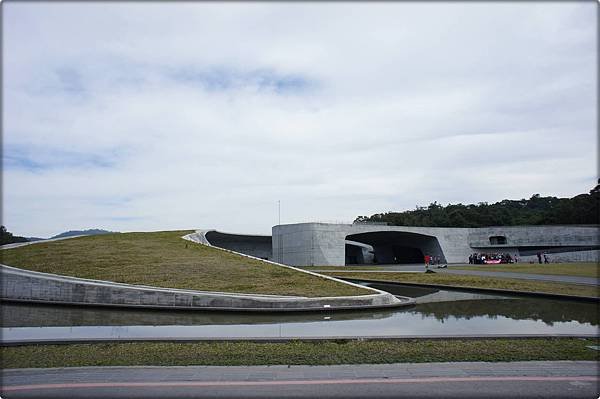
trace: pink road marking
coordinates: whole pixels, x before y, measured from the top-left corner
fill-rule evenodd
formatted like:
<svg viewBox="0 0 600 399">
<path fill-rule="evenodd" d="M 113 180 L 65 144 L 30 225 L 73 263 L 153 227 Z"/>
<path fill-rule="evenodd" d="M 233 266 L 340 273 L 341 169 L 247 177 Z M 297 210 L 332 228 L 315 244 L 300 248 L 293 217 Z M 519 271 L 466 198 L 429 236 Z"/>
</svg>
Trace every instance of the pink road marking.
<svg viewBox="0 0 600 399">
<path fill-rule="evenodd" d="M 571 377 L 561 376 L 550 377 L 538 376 L 509 376 L 495 377 L 437 377 L 415 378 L 388 378 L 344 379 L 304 380 L 258 381 L 189 381 L 157 382 L 114 382 L 82 383 L 43 384 L 3 386 L 2 392 L 43 389 L 95 388 L 155 387 L 229 387 L 299 385 L 322 385 L 345 384 L 391 384 L 414 383 L 434 383 L 457 382 L 510 381 L 586 381 L 594 382 L 598 381 L 598 377 L 590 376 L 575 376 Z"/>
</svg>

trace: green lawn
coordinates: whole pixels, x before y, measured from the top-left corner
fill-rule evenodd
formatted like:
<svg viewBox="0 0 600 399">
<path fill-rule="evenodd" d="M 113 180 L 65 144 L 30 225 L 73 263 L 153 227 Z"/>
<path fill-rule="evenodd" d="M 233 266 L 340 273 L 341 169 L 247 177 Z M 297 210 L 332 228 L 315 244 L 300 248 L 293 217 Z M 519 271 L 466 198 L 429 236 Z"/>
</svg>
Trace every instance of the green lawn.
<svg viewBox="0 0 600 399">
<path fill-rule="evenodd" d="M 467 270 L 488 271 L 525 273 L 536 274 L 559 275 L 564 275 L 586 277 L 593 277 L 598 278 L 600 267 L 595 263 L 564 263 L 542 264 L 518 264 L 496 265 L 488 265 L 472 266 L 470 265 L 451 267 L 452 269 Z"/>
<path fill-rule="evenodd" d="M 599 287 L 572 284 L 527 280 L 503 278 L 474 276 L 437 273 L 412 273 L 400 272 L 396 273 L 390 272 L 380 273 L 376 272 L 354 273 L 344 273 L 326 272 L 322 274 L 346 278 L 385 281 L 398 282 L 400 283 L 405 282 L 427 284 L 436 284 L 461 287 L 501 289 L 522 292 L 539 292 L 580 296 L 599 297 Z"/>
<path fill-rule="evenodd" d="M 483 361 L 493 362 L 504 361 L 553 360 L 597 360 L 598 352 L 585 347 L 591 345 L 598 345 L 598 339 L 558 338 L 528 338 L 524 339 L 457 339 L 435 340 L 430 339 L 398 340 L 373 340 L 297 341 L 274 343 L 264 343 L 237 341 L 227 342 L 171 343 L 165 342 L 111 343 L 59 345 L 34 345 L 0 348 L 3 369 L 17 368 L 148 365 L 165 366 L 206 365 L 303 365 L 362 364 L 413 362 Z"/>
<path fill-rule="evenodd" d="M 124 283 L 197 290 L 306 296 L 310 297 L 372 294 L 370 291 L 248 258 L 184 240 L 180 237 L 192 231 L 169 231 L 165 232 L 109 234 L 83 237 L 44 243 L 38 243 L 17 248 L 0 250 L 2 264 L 42 272 Z"/>
</svg>

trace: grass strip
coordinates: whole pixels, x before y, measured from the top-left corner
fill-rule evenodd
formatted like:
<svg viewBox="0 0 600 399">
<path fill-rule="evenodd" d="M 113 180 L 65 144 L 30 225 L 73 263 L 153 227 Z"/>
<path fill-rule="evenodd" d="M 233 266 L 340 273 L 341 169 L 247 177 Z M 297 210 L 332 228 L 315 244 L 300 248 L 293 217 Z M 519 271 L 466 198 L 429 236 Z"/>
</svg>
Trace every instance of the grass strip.
<svg viewBox="0 0 600 399">
<path fill-rule="evenodd" d="M 466 266 L 451 267 L 451 269 L 501 272 L 524 273 L 532 274 L 555 275 L 562 275 L 582 277 L 589 277 L 598 278 L 600 266 L 595 263 L 559 263 L 555 264 L 520 264 L 473 266 Z"/>
<path fill-rule="evenodd" d="M 372 340 L 298 341 L 270 343 L 263 343 L 239 341 L 225 342 L 175 343 L 162 342 L 114 343 L 60 345 L 33 345 L 1 348 L 2 368 L 34 368 L 57 367 L 150 365 L 161 366 L 210 365 L 322 365 L 345 364 L 376 364 L 414 362 L 479 361 L 575 360 L 598 360 L 598 352 L 585 347 L 591 345 L 598 345 L 598 339 L 562 338 L 541 338 L 503 339 L 454 339 L 442 340 L 422 339 L 400 340 Z"/>
<path fill-rule="evenodd" d="M 327 270 L 336 271 L 340 271 L 363 270 L 372 270 L 377 271 L 386 270 L 386 267 L 367 265 L 361 266 L 301 266 L 297 268 L 308 270 L 318 270 L 323 271 Z"/>
<path fill-rule="evenodd" d="M 509 290 L 517 292 L 540 292 L 554 294 L 594 297 L 599 297 L 599 287 L 574 284 L 503 278 L 476 276 L 438 273 L 407 273 L 403 272 L 395 273 L 390 272 L 382 273 L 373 272 L 363 273 L 346 273 L 324 272 L 323 274 L 344 278 L 386 281 L 401 283 L 405 282 L 425 284 L 438 284 L 458 287 L 475 288 L 485 288 Z"/>
<path fill-rule="evenodd" d="M 193 231 L 168 231 L 145 233 L 120 233 L 82 237 L 1 250 L 0 257 L 3 264 L 30 270 L 76 277 L 150 286 L 198 290 L 231 292 L 306 296 L 311 297 L 373 294 L 371 291 L 252 259 L 181 239 L 182 236 Z"/>
</svg>

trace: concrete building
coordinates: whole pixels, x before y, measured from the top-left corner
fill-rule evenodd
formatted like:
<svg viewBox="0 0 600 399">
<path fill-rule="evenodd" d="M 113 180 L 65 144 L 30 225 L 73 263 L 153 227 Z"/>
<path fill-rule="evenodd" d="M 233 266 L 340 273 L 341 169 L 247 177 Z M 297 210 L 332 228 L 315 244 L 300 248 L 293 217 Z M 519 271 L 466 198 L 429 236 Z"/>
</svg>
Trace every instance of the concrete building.
<svg viewBox="0 0 600 399">
<path fill-rule="evenodd" d="M 294 266 L 367 264 L 422 263 L 424 255 L 438 256 L 443 263 L 466 263 L 471 253 L 506 253 L 518 257 L 520 262 L 537 261 L 537 252 L 547 253 L 552 262 L 600 261 L 600 225 L 528 226 L 464 228 L 390 226 L 378 224 L 347 224 L 301 223 L 273 226 L 272 237 L 219 233 L 214 231 L 206 233 L 206 238 L 213 245 Z"/>
<path fill-rule="evenodd" d="M 536 254 L 540 252 L 547 253 L 552 261 L 598 261 L 600 257 L 600 226 L 526 226 L 471 228 L 418 227 L 363 224 L 341 224 L 302 223 L 273 226 L 273 259 L 277 262 L 293 265 L 336 265 L 363 264 L 422 263 L 424 255 L 438 256 L 443 263 L 466 263 L 471 253 L 508 253 L 512 256 L 516 255 L 521 261 L 537 260 Z"/>
</svg>

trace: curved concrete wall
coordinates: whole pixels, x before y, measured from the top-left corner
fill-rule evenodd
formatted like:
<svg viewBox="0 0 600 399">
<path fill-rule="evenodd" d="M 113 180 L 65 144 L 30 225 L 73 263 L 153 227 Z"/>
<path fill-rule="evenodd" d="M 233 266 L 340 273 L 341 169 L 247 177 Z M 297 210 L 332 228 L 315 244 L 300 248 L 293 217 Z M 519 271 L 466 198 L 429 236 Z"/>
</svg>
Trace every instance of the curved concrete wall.
<svg viewBox="0 0 600 399">
<path fill-rule="evenodd" d="M 408 305 L 415 302 L 408 298 L 399 299 L 388 293 L 367 287 L 361 287 L 374 291 L 371 295 L 311 298 L 296 296 L 266 295 L 186 290 L 117 283 L 107 281 L 93 280 L 25 270 L 5 265 L 0 265 L 1 287 L 0 296 L 1 300 L 79 305 L 139 307 L 170 309 L 241 311 L 306 311 L 352 309 L 390 307 Z M 207 242 L 203 233 L 194 233 L 183 238 L 199 243 Z M 315 274 L 321 278 L 326 278 L 346 284 L 352 284 L 343 281 Z"/>
<path fill-rule="evenodd" d="M 371 295 L 357 296 L 308 298 L 303 297 L 228 293 L 197 291 L 130 285 L 94 280 L 90 280 L 36 272 L 0 265 L 2 280 L 0 296 L 3 300 L 78 305 L 116 306 L 199 310 L 256 311 L 296 311 L 348 309 L 399 306 L 411 302 L 398 300 L 390 294 L 375 293 Z"/>
<path fill-rule="evenodd" d="M 265 260 L 272 260 L 272 237 L 263 235 L 253 235 L 235 234 L 219 232 L 215 230 L 209 230 L 204 233 L 206 240 L 212 245 L 216 247 L 227 249 L 237 252 L 250 255 Z"/>
<path fill-rule="evenodd" d="M 273 227 L 273 258 L 276 262 L 298 266 L 317 265 L 345 265 L 345 240 L 360 241 L 359 237 L 368 237 L 369 234 L 380 233 L 404 233 L 406 240 L 398 236 L 397 245 L 415 246 L 431 255 L 437 256 L 449 263 L 465 263 L 472 252 L 506 252 L 517 255 L 523 261 L 537 260 L 532 251 L 548 251 L 552 262 L 589 261 L 600 261 L 600 226 L 516 226 L 506 227 L 458 228 L 394 226 L 359 224 L 299 223 L 301 224 L 279 225 Z M 506 244 L 492 244 L 489 237 L 506 236 Z M 419 236 L 436 238 L 437 242 L 422 240 L 415 239 Z M 366 243 L 373 245 L 367 238 Z"/>
</svg>

